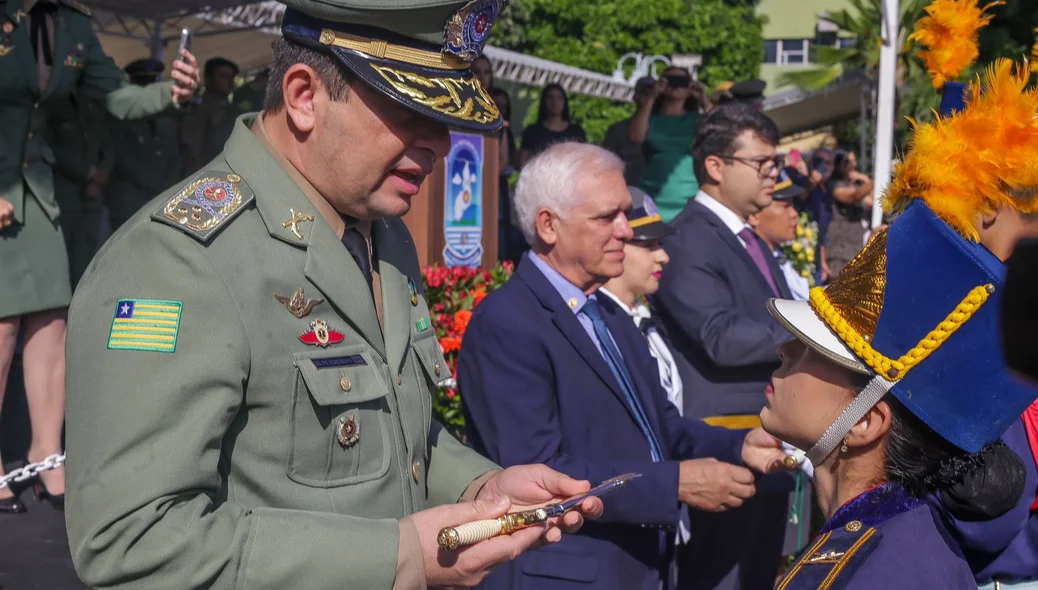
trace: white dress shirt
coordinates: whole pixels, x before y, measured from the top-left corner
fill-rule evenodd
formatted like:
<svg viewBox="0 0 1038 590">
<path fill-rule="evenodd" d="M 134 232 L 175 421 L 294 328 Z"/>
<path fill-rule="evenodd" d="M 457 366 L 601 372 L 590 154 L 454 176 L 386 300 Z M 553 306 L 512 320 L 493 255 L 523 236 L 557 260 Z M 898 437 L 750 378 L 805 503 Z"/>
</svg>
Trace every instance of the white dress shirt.
<svg viewBox="0 0 1038 590">
<path fill-rule="evenodd" d="M 750 226 L 740 218 L 737 214 L 727 207 L 705 192 L 701 190 L 693 198 L 699 203 L 719 217 L 722 222 L 736 237 L 745 249 L 746 244 L 738 234 L 744 229 Z"/>
<path fill-rule="evenodd" d="M 781 251 L 776 249 L 773 253 L 776 258 L 779 262 L 779 266 L 783 273 L 792 295 L 795 300 L 805 301 L 809 299 L 810 289 L 810 285 L 808 279 L 800 275 L 793 267 L 791 261 L 782 254 Z"/>
</svg>

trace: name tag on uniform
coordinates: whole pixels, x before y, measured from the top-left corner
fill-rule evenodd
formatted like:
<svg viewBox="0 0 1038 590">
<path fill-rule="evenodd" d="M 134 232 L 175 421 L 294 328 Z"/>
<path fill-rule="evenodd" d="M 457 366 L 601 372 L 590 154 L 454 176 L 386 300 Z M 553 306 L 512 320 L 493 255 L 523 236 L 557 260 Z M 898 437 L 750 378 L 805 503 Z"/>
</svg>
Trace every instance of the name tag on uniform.
<svg viewBox="0 0 1038 590">
<path fill-rule="evenodd" d="M 348 366 L 365 365 L 366 363 L 361 355 L 353 355 L 349 356 L 345 356 L 319 359 L 311 359 L 312 363 L 317 369 Z"/>
</svg>

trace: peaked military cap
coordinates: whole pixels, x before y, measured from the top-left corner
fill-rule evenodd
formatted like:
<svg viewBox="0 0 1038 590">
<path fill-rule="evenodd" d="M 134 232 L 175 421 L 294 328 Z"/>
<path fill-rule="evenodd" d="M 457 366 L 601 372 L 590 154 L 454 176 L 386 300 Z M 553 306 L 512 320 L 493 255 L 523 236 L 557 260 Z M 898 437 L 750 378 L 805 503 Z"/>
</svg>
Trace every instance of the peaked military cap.
<svg viewBox="0 0 1038 590">
<path fill-rule="evenodd" d="M 164 70 L 164 64 L 159 60 L 152 58 L 143 58 L 135 60 L 127 65 L 124 70 L 130 77 L 141 78 L 147 77 L 155 80 Z"/>
<path fill-rule="evenodd" d="M 493 99 L 472 74 L 471 65 L 482 54 L 493 25 L 508 0 L 284 0 L 287 6 L 282 23 L 282 33 L 287 39 L 334 56 L 363 82 L 420 114 L 452 126 L 477 131 L 492 131 L 501 128 L 502 119 Z"/>
</svg>

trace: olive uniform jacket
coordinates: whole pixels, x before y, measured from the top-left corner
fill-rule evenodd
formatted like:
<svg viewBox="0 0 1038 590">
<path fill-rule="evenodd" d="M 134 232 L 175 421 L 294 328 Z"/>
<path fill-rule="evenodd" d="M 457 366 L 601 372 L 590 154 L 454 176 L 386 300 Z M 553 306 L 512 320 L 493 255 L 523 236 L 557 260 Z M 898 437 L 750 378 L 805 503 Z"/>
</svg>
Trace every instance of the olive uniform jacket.
<svg viewBox="0 0 1038 590">
<path fill-rule="evenodd" d="M 171 90 L 172 82 L 161 82 L 142 87 L 128 85 L 124 74 L 105 53 L 92 29 L 90 11 L 76 0 L 60 0 L 53 17 L 53 66 L 45 87 L 41 89 L 39 70 L 30 39 L 30 19 L 22 10 L 22 0 L 0 0 L 0 121 L 3 131 L 0 135 L 0 196 L 14 204 L 16 221 L 24 222 L 25 186 L 34 195 L 51 220 L 57 219 L 59 209 L 54 199 L 53 174 L 55 155 L 47 140 L 49 113 L 56 103 L 63 108 L 75 88 L 81 89 L 87 96 L 101 101 L 109 112 L 120 118 L 136 118 L 160 112 L 173 105 Z"/>
<path fill-rule="evenodd" d="M 496 466 L 461 444 L 430 417 L 434 383 L 450 376 L 429 321 L 416 251 L 404 223 L 396 218 L 372 222 L 371 241 L 381 286 L 384 333 L 365 277 L 327 221 L 286 169 L 251 130 L 255 115 L 240 118 L 224 153 L 197 175 L 170 190 L 131 219 L 108 241 L 84 276 L 70 309 L 67 345 L 67 530 L 76 571 L 90 586 L 158 588 L 333 588 L 375 590 L 394 587 L 404 527 L 397 521 L 426 507 L 454 502 Z M 300 288 L 296 304 L 276 297 L 290 298 Z"/>
</svg>

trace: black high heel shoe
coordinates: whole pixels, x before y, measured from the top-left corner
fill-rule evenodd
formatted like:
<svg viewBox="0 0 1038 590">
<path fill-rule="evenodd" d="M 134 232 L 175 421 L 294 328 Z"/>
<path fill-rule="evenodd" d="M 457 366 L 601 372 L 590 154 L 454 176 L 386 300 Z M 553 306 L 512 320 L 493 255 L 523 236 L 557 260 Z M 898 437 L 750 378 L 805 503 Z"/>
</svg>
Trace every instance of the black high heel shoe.
<svg viewBox="0 0 1038 590">
<path fill-rule="evenodd" d="M 13 495 L 12 497 L 0 499 L 0 513 L 7 514 L 17 514 L 26 512 L 28 507 L 21 501 L 17 495 Z"/>
<path fill-rule="evenodd" d="M 64 511 L 65 502 L 65 494 L 52 494 L 46 489 L 46 485 L 39 478 L 33 485 L 34 494 L 38 502 L 48 502 L 56 510 Z"/>
</svg>

